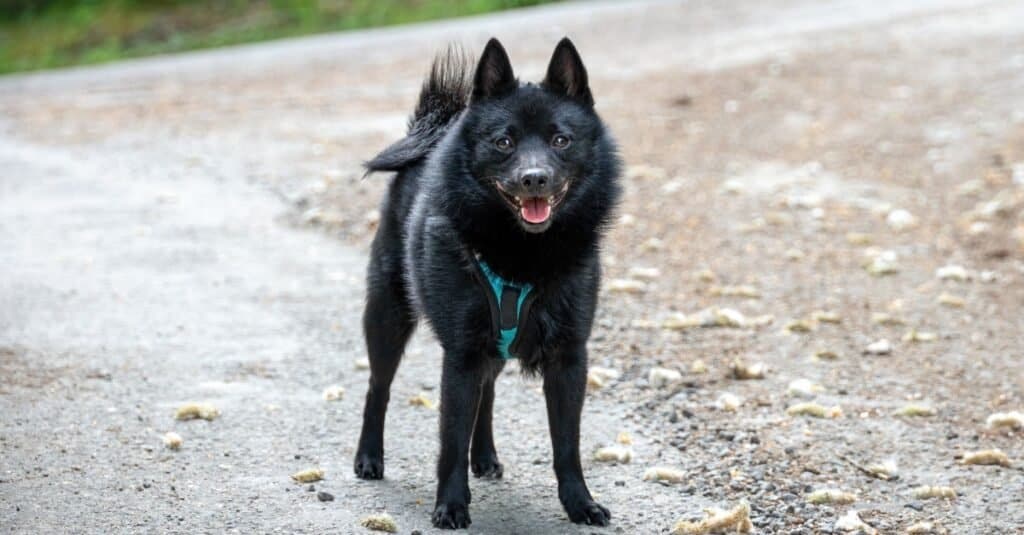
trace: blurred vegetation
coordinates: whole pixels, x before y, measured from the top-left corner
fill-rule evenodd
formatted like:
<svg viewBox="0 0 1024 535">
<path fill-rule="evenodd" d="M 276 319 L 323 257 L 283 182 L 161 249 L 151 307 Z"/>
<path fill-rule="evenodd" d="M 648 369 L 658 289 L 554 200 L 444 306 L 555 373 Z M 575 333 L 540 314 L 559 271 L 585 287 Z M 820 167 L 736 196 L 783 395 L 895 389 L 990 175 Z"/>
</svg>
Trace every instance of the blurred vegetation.
<svg viewBox="0 0 1024 535">
<path fill-rule="evenodd" d="M 332 31 L 383 26 L 482 13 L 549 2 L 553 0 L 231 0 L 0 0 L 0 73 L 97 63 L 123 58 L 205 48 Z"/>
</svg>

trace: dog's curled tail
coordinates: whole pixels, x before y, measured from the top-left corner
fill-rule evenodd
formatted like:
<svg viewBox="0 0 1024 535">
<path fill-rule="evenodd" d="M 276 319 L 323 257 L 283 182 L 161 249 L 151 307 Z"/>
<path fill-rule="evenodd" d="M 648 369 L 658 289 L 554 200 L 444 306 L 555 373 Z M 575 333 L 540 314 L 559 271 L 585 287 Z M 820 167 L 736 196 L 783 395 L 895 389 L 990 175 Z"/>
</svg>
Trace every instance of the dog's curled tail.
<svg viewBox="0 0 1024 535">
<path fill-rule="evenodd" d="M 399 171 L 424 159 L 443 136 L 449 126 L 467 106 L 471 89 L 471 60 L 458 45 L 450 45 L 447 49 L 437 55 L 421 90 L 416 108 L 410 120 L 406 137 L 391 145 L 365 164 L 368 173 L 379 171 Z"/>
</svg>

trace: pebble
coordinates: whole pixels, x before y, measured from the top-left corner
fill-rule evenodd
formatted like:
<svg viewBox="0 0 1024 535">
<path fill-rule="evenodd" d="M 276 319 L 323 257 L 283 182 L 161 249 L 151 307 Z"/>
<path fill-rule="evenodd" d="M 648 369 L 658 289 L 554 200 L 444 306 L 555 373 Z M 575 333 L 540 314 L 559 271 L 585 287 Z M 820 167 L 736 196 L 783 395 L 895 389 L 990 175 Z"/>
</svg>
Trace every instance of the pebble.
<svg viewBox="0 0 1024 535">
<path fill-rule="evenodd" d="M 180 449 L 183 443 L 182 437 L 178 434 L 174 432 L 167 432 L 163 437 L 163 442 L 167 448 L 172 450 L 176 450 Z"/>
<path fill-rule="evenodd" d="M 914 227 L 917 223 L 917 219 L 908 211 L 904 209 L 897 209 L 890 211 L 886 218 L 887 225 L 892 229 L 898 232 Z"/>
<path fill-rule="evenodd" d="M 896 274 L 900 271 L 897 254 L 893 251 L 883 251 L 875 256 L 864 265 L 864 269 L 871 275 L 880 277 L 881 276 Z"/>
<path fill-rule="evenodd" d="M 936 277 L 941 280 L 950 280 L 960 282 L 970 280 L 970 274 L 964 266 L 954 265 L 947 265 L 937 269 L 935 273 Z"/>
<path fill-rule="evenodd" d="M 1012 411 L 1008 412 L 992 413 L 986 420 L 986 424 L 989 428 L 996 429 L 1002 428 L 1009 429 L 1024 429 L 1024 412 L 1020 411 Z"/>
<path fill-rule="evenodd" d="M 319 491 L 317 494 L 317 499 L 321 502 L 325 502 L 334 501 L 335 498 L 333 494 L 323 491 Z"/>
<path fill-rule="evenodd" d="M 651 386 L 658 388 L 677 383 L 682 380 L 682 374 L 676 370 L 660 367 L 654 367 L 649 371 L 648 380 Z"/>
<path fill-rule="evenodd" d="M 322 396 L 325 401 L 337 401 L 343 399 L 345 390 L 342 386 L 335 385 L 326 388 L 323 392 Z"/>
<path fill-rule="evenodd" d="M 886 339 L 881 339 L 869 345 L 865 348 L 865 353 L 875 355 L 889 355 L 892 351 L 892 344 Z"/>
<path fill-rule="evenodd" d="M 210 403 L 186 403 L 178 408 L 174 417 L 178 420 L 202 419 L 211 421 L 217 418 L 220 414 L 218 409 Z"/>
</svg>

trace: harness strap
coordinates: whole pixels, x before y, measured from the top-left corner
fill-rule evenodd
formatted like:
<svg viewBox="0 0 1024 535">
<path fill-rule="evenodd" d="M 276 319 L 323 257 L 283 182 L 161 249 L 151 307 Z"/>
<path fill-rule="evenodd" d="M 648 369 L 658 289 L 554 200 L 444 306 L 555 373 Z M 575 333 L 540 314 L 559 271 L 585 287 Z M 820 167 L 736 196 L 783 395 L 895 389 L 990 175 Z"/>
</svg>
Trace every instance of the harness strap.
<svg viewBox="0 0 1024 535">
<path fill-rule="evenodd" d="M 483 259 L 474 255 L 477 268 L 478 281 L 482 284 L 490 306 L 493 329 L 497 335 L 497 347 L 499 355 L 504 361 L 517 357 L 520 329 L 528 315 L 529 307 L 532 301 L 534 286 L 529 283 L 518 283 L 504 279 L 495 273 Z"/>
</svg>

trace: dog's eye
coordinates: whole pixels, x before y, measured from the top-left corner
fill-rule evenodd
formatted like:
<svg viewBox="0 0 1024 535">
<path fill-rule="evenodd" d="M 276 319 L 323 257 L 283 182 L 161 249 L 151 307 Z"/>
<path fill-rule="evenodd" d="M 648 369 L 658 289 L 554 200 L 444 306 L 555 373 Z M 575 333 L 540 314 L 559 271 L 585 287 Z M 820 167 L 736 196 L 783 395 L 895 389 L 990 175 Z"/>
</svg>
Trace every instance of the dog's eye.
<svg viewBox="0 0 1024 535">
<path fill-rule="evenodd" d="M 502 137 L 495 140 L 495 145 L 499 150 L 503 151 L 507 151 L 511 150 L 514 146 L 514 142 L 508 137 Z"/>
<path fill-rule="evenodd" d="M 562 134 L 558 134 L 553 137 L 551 141 L 551 146 L 557 149 L 563 149 L 568 147 L 571 142 L 570 138 Z"/>
</svg>

